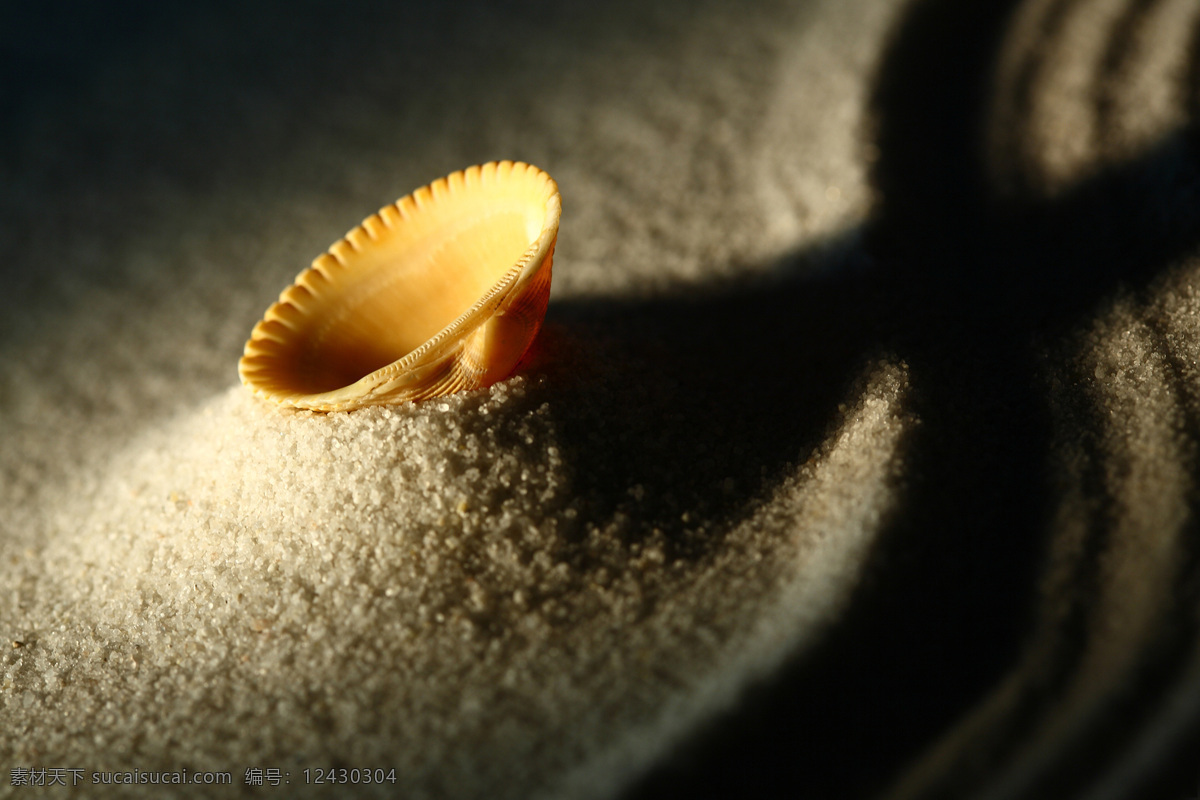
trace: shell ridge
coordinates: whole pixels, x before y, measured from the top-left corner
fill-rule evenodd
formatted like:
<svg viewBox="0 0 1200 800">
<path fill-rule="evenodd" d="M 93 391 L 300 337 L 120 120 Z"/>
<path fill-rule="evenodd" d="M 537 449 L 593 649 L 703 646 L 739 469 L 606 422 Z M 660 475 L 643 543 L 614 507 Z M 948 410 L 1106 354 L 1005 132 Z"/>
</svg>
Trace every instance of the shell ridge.
<svg viewBox="0 0 1200 800">
<path fill-rule="evenodd" d="M 539 243 L 535 242 L 509 270 L 471 307 L 432 337 L 426 343 L 392 366 L 400 367 L 403 362 L 409 358 L 417 359 L 425 351 L 434 347 L 451 332 L 458 330 L 465 321 L 479 312 L 499 296 L 512 288 L 511 284 L 519 278 L 527 265 L 536 253 Z"/>
<path fill-rule="evenodd" d="M 344 266 L 330 253 L 326 251 L 316 258 L 312 263 L 309 269 L 320 272 L 326 279 L 331 277 L 325 274 L 327 270 L 331 270 L 337 267 Z"/>
<path fill-rule="evenodd" d="M 342 243 L 340 240 L 329 249 L 328 254 L 341 266 L 346 268 L 347 264 L 344 255 L 336 250 Z"/>
<path fill-rule="evenodd" d="M 496 299 L 498 295 L 504 294 L 511 289 L 511 285 L 520 274 L 521 262 L 519 262 L 495 284 L 476 303 L 419 348 L 411 353 L 405 360 L 411 357 L 415 360 L 422 354 L 424 350 L 433 348 L 451 333 L 460 330 L 463 323 L 477 314 Z M 395 365 L 403 364 L 403 360 Z"/>
<path fill-rule="evenodd" d="M 419 347 L 397 361 L 379 370 L 397 372 L 408 369 L 430 355 L 453 333 L 466 332 L 465 323 L 471 318 L 476 316 L 490 304 L 499 305 L 503 298 L 497 296 L 506 295 L 540 248 L 541 241 L 532 243 L 517 263 L 470 308 Z M 473 331 L 478 327 L 478 322 L 468 330 Z"/>
<path fill-rule="evenodd" d="M 364 232 L 371 242 L 378 242 L 381 236 L 387 232 L 387 228 L 378 212 L 376 212 L 363 220 L 359 227 Z"/>
</svg>

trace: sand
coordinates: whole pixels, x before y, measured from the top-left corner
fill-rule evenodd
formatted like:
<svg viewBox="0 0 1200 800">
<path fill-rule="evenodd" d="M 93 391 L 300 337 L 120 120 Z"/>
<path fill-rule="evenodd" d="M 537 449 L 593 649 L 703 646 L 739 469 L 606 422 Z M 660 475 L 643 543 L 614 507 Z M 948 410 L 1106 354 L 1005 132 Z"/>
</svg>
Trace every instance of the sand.
<svg viewBox="0 0 1200 800">
<path fill-rule="evenodd" d="M 1144 796 L 1177 790 L 1200 708 L 1194 549 L 1200 321 L 1197 172 L 1187 68 L 1196 14 L 1190 2 L 986 3 L 770 0 L 750 7 L 713 3 L 469 5 L 454 12 L 413 7 L 149 12 L 126 28 L 96 10 L 67 21 L 42 11 L 0 27 L 10 84 L 0 136 L 0 443 L 0 796 L 25 796 L 13 768 L 83 768 L 86 783 L 61 795 L 96 796 L 92 771 L 228 771 L 229 787 L 184 786 L 177 796 L 632 797 L 787 793 L 792 796 Z M 548 322 L 517 374 L 491 388 L 432 401 L 329 415 L 279 410 L 237 386 L 235 364 L 251 326 L 298 270 L 374 209 L 450 171 L 498 157 L 531 161 L 559 181 L 564 208 Z M 384 784 L 313 784 L 312 769 L 394 769 Z M 288 787 L 248 786 L 253 769 L 278 769 Z M 160 786 L 132 785 L 103 796 L 162 796 Z"/>
</svg>

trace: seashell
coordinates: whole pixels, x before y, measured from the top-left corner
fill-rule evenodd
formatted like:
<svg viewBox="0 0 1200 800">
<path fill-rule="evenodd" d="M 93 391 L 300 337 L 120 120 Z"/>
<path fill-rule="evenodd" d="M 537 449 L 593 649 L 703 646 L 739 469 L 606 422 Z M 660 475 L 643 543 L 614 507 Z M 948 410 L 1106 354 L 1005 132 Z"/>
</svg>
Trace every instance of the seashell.
<svg viewBox="0 0 1200 800">
<path fill-rule="evenodd" d="M 557 183 L 538 167 L 506 160 L 469 168 L 434 182 L 371 215 L 300 274 L 255 326 L 238 365 L 242 382 L 259 397 L 288 406 L 321 411 L 349 410 L 368 405 L 424 399 L 491 385 L 511 373 L 539 331 L 550 293 L 552 260 L 562 208 Z"/>
</svg>

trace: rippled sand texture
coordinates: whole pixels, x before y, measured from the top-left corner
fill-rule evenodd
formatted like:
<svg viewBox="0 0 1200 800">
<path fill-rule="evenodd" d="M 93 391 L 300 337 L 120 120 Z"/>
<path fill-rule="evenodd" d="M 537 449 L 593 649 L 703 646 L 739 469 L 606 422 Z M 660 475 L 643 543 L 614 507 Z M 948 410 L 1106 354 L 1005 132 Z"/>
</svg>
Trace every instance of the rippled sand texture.
<svg viewBox="0 0 1200 800">
<path fill-rule="evenodd" d="M 970 713 L 948 730 L 888 796 L 922 797 L 972 788 L 1006 796 L 1184 797 L 1196 786 L 1194 729 L 1200 707 L 1200 654 L 1197 650 L 1196 452 L 1200 395 L 1197 349 L 1200 338 L 1200 215 L 1195 113 L 1200 104 L 1200 7 L 1190 2 L 1027 2 L 1014 5 L 995 47 L 990 96 L 983 110 L 985 182 L 994 189 L 994 213 L 983 222 L 1003 258 L 984 262 L 1025 291 L 1012 311 L 1029 319 L 1043 346 L 1038 398 L 1050 409 L 1042 550 L 1030 617 L 1016 658 Z"/>
<path fill-rule="evenodd" d="M 452 11 L 396 7 L 150 12 L 118 29 L 101 17 L 0 19 L 0 197 L 0 645 L 0 767 L 232 771 L 236 797 L 249 766 L 290 771 L 290 796 L 523 797 L 1177 797 L 1191 785 L 1200 701 L 1196 527 L 1200 394 L 1200 159 L 1197 146 L 1200 5 L 1182 0 L 870 0 L 712 3 L 466 3 Z M 451 170 L 497 158 L 526 159 L 559 181 L 564 207 L 548 321 L 517 375 L 491 388 L 430 402 L 327 415 L 278 410 L 236 386 L 235 363 L 252 324 L 297 271 L 370 211 Z M 396 768 L 394 786 L 302 786 L 302 769 L 328 766 Z"/>
</svg>

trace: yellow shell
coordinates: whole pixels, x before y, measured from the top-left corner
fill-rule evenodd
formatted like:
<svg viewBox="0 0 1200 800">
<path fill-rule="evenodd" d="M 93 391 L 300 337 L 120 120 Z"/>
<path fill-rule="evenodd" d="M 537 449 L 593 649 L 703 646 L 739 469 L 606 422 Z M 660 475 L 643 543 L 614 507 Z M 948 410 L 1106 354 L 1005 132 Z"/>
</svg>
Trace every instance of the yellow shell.
<svg viewBox="0 0 1200 800">
<path fill-rule="evenodd" d="M 418 400 L 491 385 L 511 373 L 539 330 L 550 294 L 552 259 L 562 207 L 557 185 L 544 171 L 525 163 L 502 161 L 469 168 L 435 181 L 373 214 L 304 270 L 255 326 L 239 363 L 241 381 L 258 396 L 288 406 L 323 411 L 349 410 L 367 405 Z"/>
</svg>

